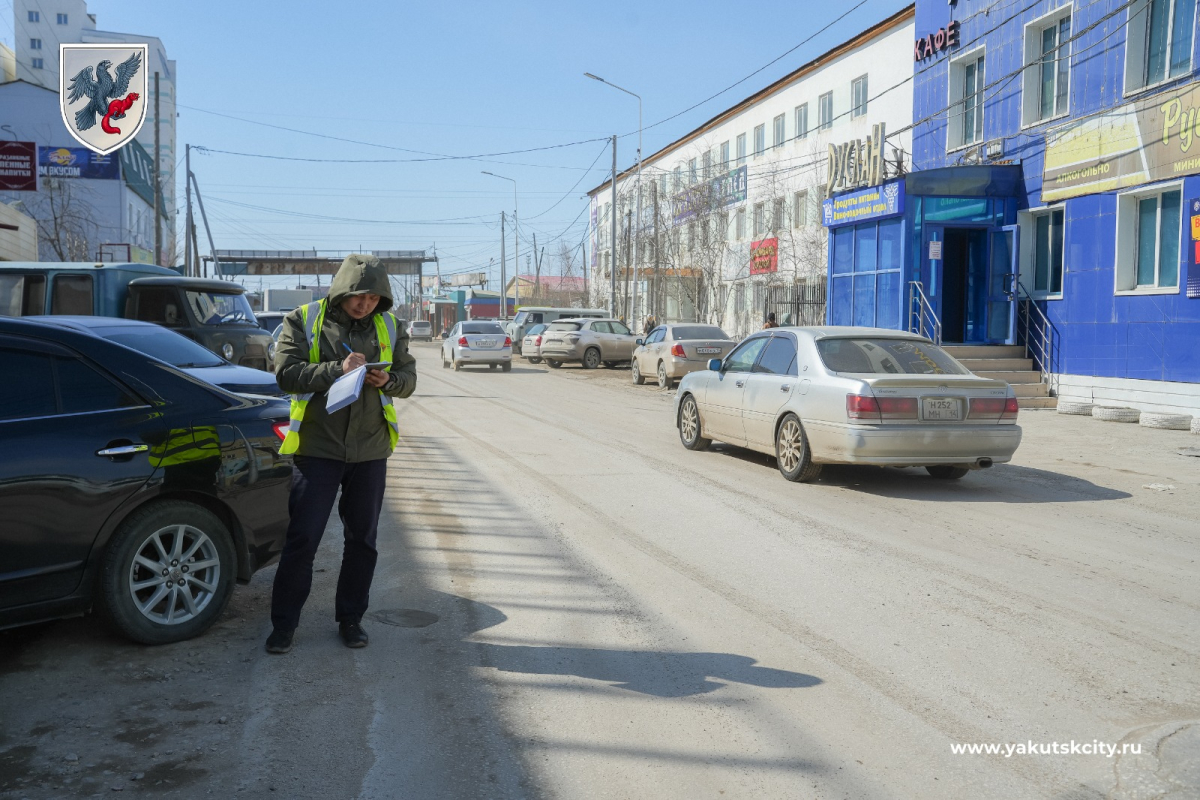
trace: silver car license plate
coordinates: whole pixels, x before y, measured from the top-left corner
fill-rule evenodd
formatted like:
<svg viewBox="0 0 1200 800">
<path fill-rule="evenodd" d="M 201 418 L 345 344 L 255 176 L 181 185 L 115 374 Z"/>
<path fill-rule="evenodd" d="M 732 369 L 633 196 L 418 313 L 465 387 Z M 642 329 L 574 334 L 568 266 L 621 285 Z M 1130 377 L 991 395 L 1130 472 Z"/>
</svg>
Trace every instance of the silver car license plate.
<svg viewBox="0 0 1200 800">
<path fill-rule="evenodd" d="M 958 399 L 950 398 L 940 398 L 924 397 L 923 402 L 923 419 L 928 420 L 957 421 L 961 419 L 961 406 Z"/>
<path fill-rule="evenodd" d="M 699 354 L 718 354 L 722 352 L 721 348 L 705 347 L 697 347 L 695 351 Z"/>
<path fill-rule="evenodd" d="M 476 339 L 474 344 L 478 347 L 485 348 L 490 348 L 495 346 L 495 339 Z"/>
</svg>

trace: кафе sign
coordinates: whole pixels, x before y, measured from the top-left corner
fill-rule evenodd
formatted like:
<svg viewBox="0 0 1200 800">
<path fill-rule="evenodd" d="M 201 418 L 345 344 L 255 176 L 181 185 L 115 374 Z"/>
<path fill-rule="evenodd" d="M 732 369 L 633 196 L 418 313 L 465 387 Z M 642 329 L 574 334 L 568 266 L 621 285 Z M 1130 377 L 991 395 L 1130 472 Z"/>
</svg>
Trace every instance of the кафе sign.
<svg viewBox="0 0 1200 800">
<path fill-rule="evenodd" d="M 1046 136 L 1042 197 L 1044 202 L 1104 192 L 1200 172 L 1200 84 L 1192 84 L 1172 92 L 1167 92 L 1071 123 Z"/>
</svg>

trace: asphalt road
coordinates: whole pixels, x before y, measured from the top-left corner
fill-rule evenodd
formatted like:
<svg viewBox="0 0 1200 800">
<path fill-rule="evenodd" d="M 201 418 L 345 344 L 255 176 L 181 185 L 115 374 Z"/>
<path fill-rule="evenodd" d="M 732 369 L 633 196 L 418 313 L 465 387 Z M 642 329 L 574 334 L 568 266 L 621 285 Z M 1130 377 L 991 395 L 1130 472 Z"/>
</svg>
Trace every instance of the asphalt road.
<svg viewBox="0 0 1200 800">
<path fill-rule="evenodd" d="M 628 370 L 547 369 L 518 363 L 512 372 L 441 369 L 435 345 L 415 345 L 420 372 L 418 395 L 398 404 L 404 436 L 391 466 L 366 650 L 342 648 L 331 615 L 341 524 L 330 525 L 294 651 L 283 657 L 263 653 L 272 568 L 237 590 L 225 617 L 200 640 L 148 649 L 117 640 L 88 617 L 0 634 L 0 798 L 112 795 L 114 790 L 181 797 L 420 798 L 1167 798 L 1200 798 L 1200 459 L 1176 454 L 1200 437 L 1040 412 L 1021 412 L 1026 438 L 1013 463 L 944 483 L 920 471 L 830 467 L 814 485 L 788 484 L 767 457 L 723 447 L 692 454 L 677 442 L 668 392 L 630 385 Z M 1141 744 L 1142 754 L 954 754 L 954 744 L 1044 745 Z"/>
</svg>

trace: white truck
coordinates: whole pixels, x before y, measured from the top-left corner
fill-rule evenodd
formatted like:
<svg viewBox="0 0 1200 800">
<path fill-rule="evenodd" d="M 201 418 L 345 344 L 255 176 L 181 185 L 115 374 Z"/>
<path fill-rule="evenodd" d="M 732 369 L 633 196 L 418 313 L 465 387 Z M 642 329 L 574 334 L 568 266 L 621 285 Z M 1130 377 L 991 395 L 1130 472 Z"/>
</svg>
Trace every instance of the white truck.
<svg viewBox="0 0 1200 800">
<path fill-rule="evenodd" d="M 264 290 L 263 305 L 263 311 L 270 312 L 282 311 L 287 312 L 313 301 L 313 292 L 308 289 L 282 289 L 268 288 Z"/>
</svg>

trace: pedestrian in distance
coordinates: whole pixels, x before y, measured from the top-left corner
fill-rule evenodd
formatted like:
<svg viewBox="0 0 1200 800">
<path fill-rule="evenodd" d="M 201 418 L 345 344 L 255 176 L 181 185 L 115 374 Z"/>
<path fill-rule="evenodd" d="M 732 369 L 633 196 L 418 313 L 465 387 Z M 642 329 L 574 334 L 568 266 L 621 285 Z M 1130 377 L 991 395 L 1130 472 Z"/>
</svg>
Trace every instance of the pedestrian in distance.
<svg viewBox="0 0 1200 800">
<path fill-rule="evenodd" d="M 394 303 L 385 267 L 375 256 L 351 255 L 342 262 L 326 299 L 298 308 L 285 316 L 275 358 L 278 386 L 292 394 L 291 422 L 280 452 L 294 456 L 289 509 L 290 522 L 273 585 L 271 616 L 273 630 L 265 643 L 268 653 L 288 653 L 312 582 L 314 558 L 340 488 L 338 511 L 344 530 L 344 543 L 335 601 L 335 619 L 346 647 L 366 647 L 369 638 L 362 627 L 377 558 L 376 539 L 385 486 L 387 460 L 398 442 L 399 430 L 392 398 L 408 398 L 416 388 L 415 360 L 409 352 L 409 336 L 390 311 Z M 385 362 L 391 366 L 367 370 L 358 399 L 330 414 L 326 409 L 326 393 L 338 378 L 368 364 Z"/>
<path fill-rule="evenodd" d="M 643 329 L 643 334 L 648 335 L 657 325 L 656 320 L 652 314 L 645 319 Z"/>
<path fill-rule="evenodd" d="M 776 320 L 776 316 L 774 312 L 768 313 L 765 321 L 762 327 L 764 330 L 778 327 Z"/>
</svg>

